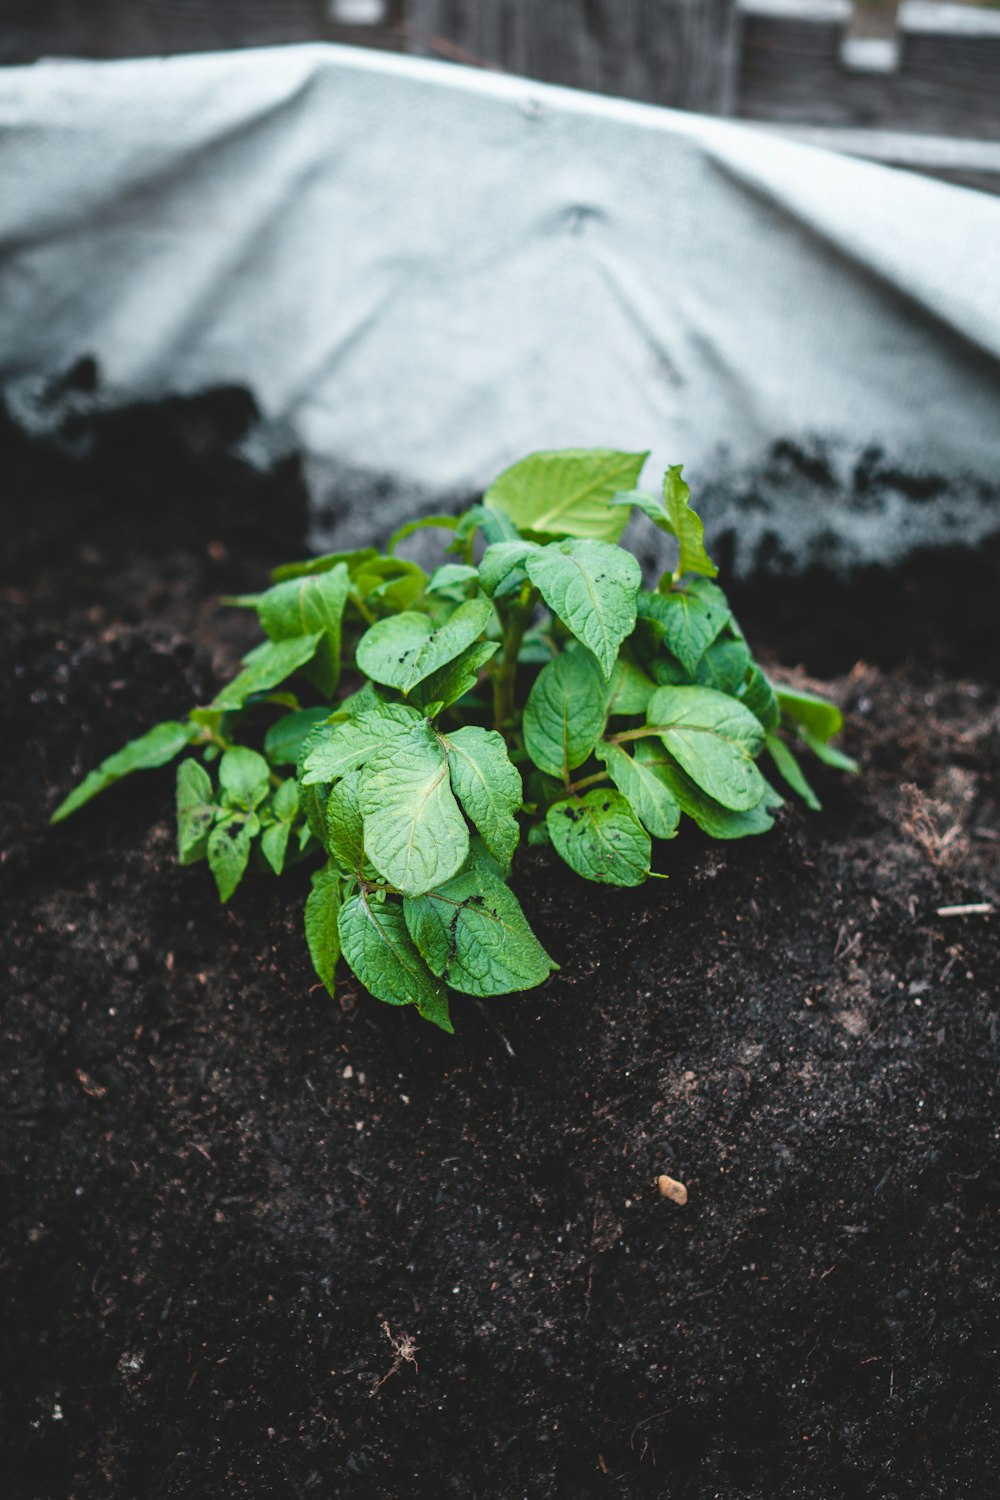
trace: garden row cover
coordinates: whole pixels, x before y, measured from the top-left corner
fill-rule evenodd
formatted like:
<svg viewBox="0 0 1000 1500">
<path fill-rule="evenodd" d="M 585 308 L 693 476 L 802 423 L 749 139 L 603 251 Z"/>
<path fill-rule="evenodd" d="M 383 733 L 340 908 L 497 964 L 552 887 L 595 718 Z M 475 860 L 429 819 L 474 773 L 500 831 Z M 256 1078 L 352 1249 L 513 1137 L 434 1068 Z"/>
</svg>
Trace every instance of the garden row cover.
<svg viewBox="0 0 1000 1500">
<path fill-rule="evenodd" d="M 224 382 L 250 386 L 263 414 L 250 448 L 264 457 L 295 447 L 306 455 L 319 541 L 369 539 L 413 508 L 478 489 L 514 458 L 538 447 L 598 445 L 653 449 L 653 467 L 683 461 L 714 532 L 735 527 L 743 568 L 780 528 L 792 553 L 890 559 L 922 541 L 957 535 L 973 540 L 1000 525 L 1000 200 L 780 140 L 754 129 L 434 63 L 326 45 L 103 64 L 51 62 L 0 73 L 0 375 L 6 399 L 27 422 L 54 424 L 52 380 L 84 355 L 97 359 L 102 404 L 197 391 Z"/>
</svg>

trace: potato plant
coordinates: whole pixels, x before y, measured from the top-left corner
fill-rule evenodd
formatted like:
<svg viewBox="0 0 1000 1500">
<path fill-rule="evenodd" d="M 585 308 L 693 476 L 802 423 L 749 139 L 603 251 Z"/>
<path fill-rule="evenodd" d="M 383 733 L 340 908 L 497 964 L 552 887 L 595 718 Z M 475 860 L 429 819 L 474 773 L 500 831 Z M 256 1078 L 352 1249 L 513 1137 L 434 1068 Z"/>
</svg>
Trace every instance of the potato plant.
<svg viewBox="0 0 1000 1500">
<path fill-rule="evenodd" d="M 177 774 L 178 851 L 181 864 L 207 862 L 222 902 L 230 900 L 251 865 L 278 875 L 302 860 L 314 866 L 305 911 L 306 939 L 316 972 L 332 994 L 341 958 L 373 996 L 393 1005 L 412 1005 L 429 1021 L 450 1032 L 449 991 L 482 998 L 534 988 L 556 967 L 531 929 L 507 879 L 520 839 L 547 844 L 581 877 L 627 888 L 651 878 L 653 840 L 669 841 L 685 817 L 714 839 L 765 833 L 782 798 L 761 770 L 762 763 L 813 809 L 819 805 L 795 754 L 802 748 L 843 771 L 857 768 L 831 741 L 843 726 L 838 708 L 821 698 L 775 686 L 758 666 L 720 586 L 679 466 L 668 470 L 660 494 L 637 488 L 647 455 L 594 449 L 536 453 L 502 473 L 479 504 L 459 515 L 419 518 L 398 529 L 382 553 L 372 546 L 282 565 L 266 591 L 227 602 L 256 612 L 264 637 L 212 703 L 150 730 L 101 763 L 54 811 L 57 823 L 125 775 L 183 756 Z M 637 510 L 676 543 L 676 566 L 647 589 L 636 558 L 618 543 L 630 514 Z M 446 560 L 431 573 L 398 553 L 407 536 L 434 527 L 448 537 Z"/>
</svg>

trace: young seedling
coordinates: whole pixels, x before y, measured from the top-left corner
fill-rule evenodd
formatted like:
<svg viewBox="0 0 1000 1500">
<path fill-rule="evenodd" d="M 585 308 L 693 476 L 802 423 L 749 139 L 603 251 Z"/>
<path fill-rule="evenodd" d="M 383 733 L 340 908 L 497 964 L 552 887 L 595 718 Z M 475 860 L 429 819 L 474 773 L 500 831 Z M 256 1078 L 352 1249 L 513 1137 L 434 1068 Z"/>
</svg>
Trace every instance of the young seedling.
<svg viewBox="0 0 1000 1500">
<path fill-rule="evenodd" d="M 504 472 L 478 504 L 459 516 L 430 516 L 402 526 L 382 553 L 370 547 L 279 566 L 267 591 L 228 602 L 256 612 L 265 637 L 211 704 L 155 727 L 104 761 L 54 811 L 57 823 L 128 773 L 161 766 L 186 751 L 177 771 L 178 852 L 182 864 L 207 861 L 222 901 L 229 901 L 252 862 L 277 876 L 300 860 L 314 865 L 305 911 L 306 940 L 317 974 L 332 994 L 341 958 L 373 996 L 393 1005 L 414 1005 L 423 1017 L 450 1032 L 449 991 L 481 998 L 532 989 L 557 968 L 533 933 L 507 880 L 518 842 L 547 843 L 580 877 L 613 885 L 638 886 L 651 876 L 652 840 L 671 840 L 685 816 L 713 839 L 734 839 L 769 830 L 781 797 L 760 771 L 761 758 L 811 809 L 820 807 L 791 744 L 846 772 L 857 767 L 830 743 L 843 726 L 839 709 L 823 699 L 773 685 L 755 661 L 720 587 L 679 467 L 669 469 L 660 495 L 636 488 L 647 454 L 571 450 L 537 453 Z M 645 589 L 637 560 L 617 543 L 633 509 L 676 541 L 677 565 Z M 428 526 L 450 534 L 449 558 L 431 574 L 396 552 L 408 535 Z"/>
</svg>

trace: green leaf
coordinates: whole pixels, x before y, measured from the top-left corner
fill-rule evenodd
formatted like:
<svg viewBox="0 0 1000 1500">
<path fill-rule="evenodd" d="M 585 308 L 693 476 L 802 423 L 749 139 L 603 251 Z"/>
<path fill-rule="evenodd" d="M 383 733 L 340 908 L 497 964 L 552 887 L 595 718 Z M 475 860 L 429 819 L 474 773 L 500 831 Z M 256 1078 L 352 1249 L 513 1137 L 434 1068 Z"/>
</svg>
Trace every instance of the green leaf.
<svg viewBox="0 0 1000 1500">
<path fill-rule="evenodd" d="M 391 535 L 385 550 L 392 557 L 401 541 L 424 529 L 434 529 L 454 531 L 458 528 L 460 517 L 435 514 L 404 523 Z"/>
<path fill-rule="evenodd" d="M 285 715 L 269 726 L 264 738 L 264 752 L 272 766 L 295 765 L 309 732 L 317 725 L 325 721 L 330 715 L 330 708 L 319 706 L 299 710 Z"/>
<path fill-rule="evenodd" d="M 183 865 L 190 865 L 205 857 L 208 837 L 217 812 L 211 778 L 199 762 L 190 758 L 181 762 L 177 770 L 176 795 L 178 849 L 179 862 Z"/>
<path fill-rule="evenodd" d="M 503 737 L 499 733 L 468 725 L 441 738 L 446 750 L 452 788 L 468 817 L 477 829 L 488 849 L 505 871 L 509 867 L 520 836 L 515 815 L 521 804 L 522 796 L 521 777 L 509 758 Z"/>
<path fill-rule="evenodd" d="M 404 894 L 418 895 L 450 878 L 460 869 L 469 852 L 469 831 L 449 784 L 447 757 L 443 744 L 426 723 L 421 723 L 404 735 L 385 743 L 367 761 L 359 792 L 367 857 L 382 877 Z"/>
<path fill-rule="evenodd" d="M 625 887 L 641 885 L 649 876 L 651 849 L 649 836 L 636 817 L 627 799 L 617 791 L 596 789 L 585 794 L 558 802 L 547 811 L 546 824 L 557 852 L 571 868 L 586 879 Z"/>
<path fill-rule="evenodd" d="M 397 558 L 380 558 L 359 572 L 355 581 L 358 592 L 370 601 L 379 603 L 394 611 L 405 611 L 420 600 L 429 581 L 428 575 L 416 562 Z"/>
<path fill-rule="evenodd" d="M 528 696 L 523 719 L 524 742 L 529 756 L 537 768 L 562 779 L 587 759 L 604 730 L 606 686 L 596 661 L 588 651 L 577 648 L 564 653 L 542 668 Z"/>
<path fill-rule="evenodd" d="M 368 630 L 358 643 L 356 658 L 358 668 L 375 681 L 408 693 L 433 672 L 461 655 L 483 631 L 493 612 L 489 601 L 480 596 L 459 606 L 444 623 L 435 627 L 426 615 L 408 611 L 378 622 Z"/>
<path fill-rule="evenodd" d="M 754 761 L 764 746 L 764 732 L 757 718 L 741 703 L 711 689 L 696 687 L 663 687 L 654 694 L 647 709 L 647 721 L 661 739 L 666 749 L 709 796 L 731 810 L 745 811 L 759 804 L 767 787 Z"/>
<path fill-rule="evenodd" d="M 282 821 L 293 822 L 299 810 L 299 791 L 297 783 L 292 777 L 282 782 L 275 791 L 272 801 L 272 808 L 275 816 Z"/>
<path fill-rule="evenodd" d="M 339 916 L 342 910 L 342 879 L 332 862 L 311 875 L 311 890 L 305 904 L 305 930 L 308 948 L 315 972 L 332 997 L 334 993 L 335 970 L 340 954 Z"/>
<path fill-rule="evenodd" d="M 507 515 L 520 530 L 549 535 L 617 541 L 626 523 L 627 513 L 611 505 L 614 494 L 635 486 L 649 453 L 626 453 L 601 449 L 579 450 L 569 449 L 537 452 L 505 470 L 484 495 L 484 505 Z"/>
<path fill-rule="evenodd" d="M 266 826 L 261 835 L 261 851 L 274 873 L 280 877 L 283 871 L 291 829 L 289 822 L 280 821 Z"/>
<path fill-rule="evenodd" d="M 784 686 L 778 686 L 775 690 L 778 703 L 784 716 L 795 724 L 803 726 L 815 738 L 825 743 L 841 731 L 843 727 L 843 715 L 836 705 L 816 695 L 800 690 L 793 690 Z"/>
<path fill-rule="evenodd" d="M 491 597 L 504 597 L 520 588 L 527 579 L 526 564 L 528 558 L 543 549 L 536 543 L 519 539 L 491 544 L 484 552 L 478 571 L 480 582 L 485 593 Z"/>
<path fill-rule="evenodd" d="M 261 596 L 257 606 L 259 618 L 268 637 L 275 642 L 319 633 L 321 638 L 309 667 L 309 676 L 326 696 L 332 696 L 339 680 L 340 668 L 342 617 L 352 583 L 346 563 L 341 562 L 322 574 L 291 579 L 277 584 Z"/>
<path fill-rule="evenodd" d="M 785 743 L 775 735 L 767 735 L 766 748 L 778 773 L 785 782 L 805 803 L 811 811 L 822 811 L 821 803 L 805 777 L 795 756 Z"/>
<path fill-rule="evenodd" d="M 641 571 L 635 558 L 623 549 L 604 542 L 591 540 L 572 540 L 550 544 L 528 558 L 526 564 L 528 577 L 539 590 L 546 604 L 597 660 L 606 678 L 610 678 L 621 642 L 633 631 L 636 620 L 636 601 L 641 582 Z"/>
<path fill-rule="evenodd" d="M 325 850 L 328 840 L 328 833 L 326 815 L 326 805 L 331 788 L 329 783 L 317 783 L 313 784 L 300 784 L 299 791 L 301 809 L 305 816 L 308 830 Z"/>
<path fill-rule="evenodd" d="M 619 746 L 611 743 L 597 745 L 595 752 L 596 758 L 604 763 L 615 786 L 626 797 L 639 820 L 653 837 L 665 840 L 676 836 L 681 809 L 656 761 L 648 761 L 640 755 L 640 747 L 646 742 L 638 741 L 634 759 Z"/>
<path fill-rule="evenodd" d="M 656 685 L 641 669 L 621 655 L 616 663 L 608 686 L 606 710 L 608 717 L 644 714 L 650 697 L 655 690 Z"/>
<path fill-rule="evenodd" d="M 339 915 L 339 929 L 343 956 L 358 979 L 375 998 L 392 1005 L 415 1004 L 422 1015 L 441 1025 L 442 1003 L 446 1000 L 443 984 L 430 971 L 417 949 L 407 929 L 401 904 L 397 901 L 376 902 L 362 889 L 344 904 Z"/>
<path fill-rule="evenodd" d="M 742 701 L 758 719 L 766 731 L 771 732 L 777 727 L 780 720 L 780 711 L 773 687 L 763 671 L 757 664 L 753 664 L 749 678 L 740 695 Z"/>
<path fill-rule="evenodd" d="M 665 783 L 685 814 L 693 820 L 710 838 L 727 840 L 760 834 L 774 827 L 771 809 L 782 805 L 782 799 L 768 786 L 763 800 L 755 808 L 742 812 L 736 812 L 723 807 L 703 792 L 672 759 L 655 740 L 640 741 L 636 752 L 648 765 L 656 764 Z"/>
<path fill-rule="evenodd" d="M 421 707 L 437 702 L 440 706 L 438 713 L 456 702 L 478 685 L 480 669 L 499 651 L 499 642 L 487 641 L 472 645 L 458 657 L 426 678 L 415 691 L 415 699 Z"/>
<path fill-rule="evenodd" d="M 249 819 L 239 814 L 235 814 L 216 825 L 209 836 L 207 843 L 207 854 L 208 862 L 216 883 L 220 900 L 223 904 L 228 901 L 239 885 L 248 864 L 252 838 L 259 825 L 256 818 Z"/>
<path fill-rule="evenodd" d="M 282 873 L 292 826 L 300 808 L 299 788 L 294 778 L 289 778 L 276 789 L 270 804 L 269 811 L 276 821 L 265 828 L 261 836 L 261 846 L 263 854 L 277 876 Z"/>
<path fill-rule="evenodd" d="M 326 804 L 327 846 L 330 852 L 346 870 L 358 875 L 363 874 L 364 836 L 360 797 L 361 771 L 355 771 L 340 779 L 331 790 Z"/>
<path fill-rule="evenodd" d="M 244 668 L 215 698 L 212 708 L 231 710 L 240 708 L 252 694 L 274 688 L 311 660 L 322 637 L 321 631 L 277 642 L 265 641 L 243 658 Z"/>
<path fill-rule="evenodd" d="M 447 991 L 443 989 L 436 989 L 433 994 L 418 1002 L 417 1007 L 419 1015 L 450 1035 L 454 1035 L 454 1028 L 450 1015 L 448 996 Z"/>
<path fill-rule="evenodd" d="M 346 565 L 352 579 L 367 565 L 378 558 L 379 554 L 373 546 L 365 548 L 331 553 L 311 559 L 280 565 L 272 570 L 271 578 L 276 583 L 295 578 L 319 575 L 332 570 L 342 563 Z"/>
<path fill-rule="evenodd" d="M 801 740 L 820 761 L 836 769 L 852 774 L 857 774 L 861 771 L 858 762 L 837 748 L 818 739 L 802 726 L 798 724 L 796 731 Z"/>
<path fill-rule="evenodd" d="M 306 786 L 332 781 L 364 764 L 377 749 L 393 738 L 403 737 L 422 722 L 420 714 L 408 705 L 383 703 L 376 708 L 366 710 L 346 721 L 322 726 L 304 757 L 301 781 Z"/>
<path fill-rule="evenodd" d="M 703 537 L 704 531 L 702 520 L 690 505 L 690 490 L 681 477 L 682 465 L 669 467 L 664 480 L 664 497 L 666 508 L 671 520 L 673 532 L 679 542 L 678 576 L 697 574 L 710 578 L 717 577 L 718 569 L 705 550 Z"/>
<path fill-rule="evenodd" d="M 518 664 L 543 666 L 552 660 L 557 653 L 552 636 L 549 632 L 538 628 L 534 628 L 525 632 L 517 658 Z"/>
<path fill-rule="evenodd" d="M 515 541 L 519 540 L 517 528 L 509 518 L 499 510 L 490 509 L 482 505 L 474 505 L 459 518 L 454 541 L 447 549 L 452 552 L 463 552 L 471 549 L 476 530 L 480 530 L 488 546 L 503 541 Z"/>
<path fill-rule="evenodd" d="M 438 567 L 433 574 L 426 588 L 426 593 L 438 593 L 450 598 L 463 599 L 467 591 L 467 585 L 479 577 L 477 568 L 469 564 L 446 563 Z"/>
<path fill-rule="evenodd" d="M 167 721 L 157 725 L 107 758 L 80 783 L 60 804 L 48 820 L 54 824 L 64 819 L 84 805 L 96 795 L 127 775 L 140 770 L 154 769 L 166 764 L 194 739 L 190 725 L 174 721 Z"/>
<path fill-rule="evenodd" d="M 735 696 L 744 683 L 752 663 L 749 650 L 744 642 L 739 640 L 717 641 L 708 648 L 697 665 L 695 675 L 697 684 L 714 689 L 731 696 Z"/>
<path fill-rule="evenodd" d="M 478 998 L 523 991 L 541 984 L 556 967 L 532 932 L 514 893 L 475 859 L 470 866 L 444 885 L 417 898 L 404 898 L 403 908 L 407 929 L 433 974 L 444 978 L 450 988 Z"/>
<path fill-rule="evenodd" d="M 692 677 L 674 656 L 661 646 L 656 657 L 647 664 L 649 672 L 657 686 L 670 686 L 691 685 Z"/>
<path fill-rule="evenodd" d="M 222 805 L 248 812 L 254 810 L 266 797 L 270 786 L 268 765 L 263 756 L 245 746 L 236 746 L 226 751 L 220 759 L 218 773 Z"/>
<path fill-rule="evenodd" d="M 638 617 L 648 622 L 655 635 L 690 674 L 694 673 L 701 658 L 732 616 L 729 605 L 721 589 L 704 579 L 692 578 L 682 584 L 675 585 L 666 593 L 641 592 L 638 601 Z"/>
</svg>

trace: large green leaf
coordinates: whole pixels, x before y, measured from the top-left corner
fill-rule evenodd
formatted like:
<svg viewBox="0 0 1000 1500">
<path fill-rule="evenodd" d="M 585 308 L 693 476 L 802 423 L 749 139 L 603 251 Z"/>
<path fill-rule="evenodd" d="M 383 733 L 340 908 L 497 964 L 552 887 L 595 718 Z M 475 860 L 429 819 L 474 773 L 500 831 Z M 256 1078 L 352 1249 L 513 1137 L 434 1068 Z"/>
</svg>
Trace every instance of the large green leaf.
<svg viewBox="0 0 1000 1500">
<path fill-rule="evenodd" d="M 366 762 L 358 796 L 363 817 L 366 855 L 382 877 L 402 893 L 417 896 L 456 875 L 469 853 L 468 827 L 451 790 L 445 747 L 425 722 L 383 745 Z"/>
<path fill-rule="evenodd" d="M 595 789 L 583 795 L 560 801 L 548 809 L 546 822 L 554 847 L 568 865 L 586 879 L 625 887 L 641 885 L 649 876 L 651 848 L 649 835 L 639 822 L 627 799 L 616 790 Z"/>
<path fill-rule="evenodd" d="M 638 601 L 638 617 L 647 622 L 657 639 L 661 641 L 689 674 L 694 674 L 703 655 L 730 619 L 731 613 L 727 600 L 721 589 L 704 579 L 693 578 L 675 585 L 666 593 L 641 592 Z"/>
<path fill-rule="evenodd" d="M 733 811 L 745 811 L 759 804 L 767 786 L 753 760 L 764 747 L 765 732 L 756 717 L 736 700 L 710 689 L 698 687 L 663 687 L 652 696 L 647 711 L 647 721 L 662 740 L 666 749 L 709 796 Z"/>
<path fill-rule="evenodd" d="M 321 631 L 276 642 L 265 641 L 243 658 L 244 668 L 216 697 L 212 706 L 217 709 L 235 710 L 241 708 L 251 694 L 268 690 L 277 686 L 312 659 L 322 637 Z"/>
<path fill-rule="evenodd" d="M 444 736 L 452 787 L 466 814 L 477 829 L 490 852 L 505 870 L 509 867 L 520 836 L 514 813 L 520 808 L 523 793 L 520 775 L 509 759 L 505 742 L 499 733 L 468 725 Z"/>
<path fill-rule="evenodd" d="M 803 726 L 816 739 L 825 743 L 843 729 L 843 715 L 836 705 L 818 696 L 805 691 L 778 686 L 775 690 L 779 706 L 784 716 L 795 724 Z"/>
<path fill-rule="evenodd" d="M 726 840 L 755 835 L 768 831 L 775 825 L 771 810 L 782 805 L 782 798 L 768 786 L 762 801 L 749 811 L 737 812 L 723 807 L 703 792 L 666 752 L 658 741 L 645 740 L 638 743 L 636 755 L 650 765 L 657 765 L 662 778 L 681 808 L 706 834 L 715 839 Z"/>
<path fill-rule="evenodd" d="M 372 680 L 407 693 L 432 673 L 462 654 L 483 631 L 493 612 L 489 600 L 480 596 L 460 605 L 442 624 L 435 627 L 426 615 L 411 611 L 388 617 L 372 626 L 359 641 L 356 654 L 357 666 Z"/>
<path fill-rule="evenodd" d="M 627 798 L 639 820 L 652 836 L 659 839 L 669 839 L 676 835 L 681 809 L 657 763 L 646 760 L 639 754 L 639 747 L 646 742 L 639 741 L 634 757 L 627 754 L 620 746 L 610 743 L 597 745 L 595 754 L 606 766 L 614 785 Z"/>
<path fill-rule="evenodd" d="M 541 984 L 556 967 L 532 932 L 514 893 L 477 860 L 471 860 L 469 867 L 444 885 L 417 898 L 405 898 L 403 908 L 408 930 L 433 973 L 444 978 L 451 988 L 470 995 L 484 997 L 526 990 Z"/>
<path fill-rule="evenodd" d="M 641 582 L 641 572 L 638 562 L 631 554 L 616 546 L 596 540 L 571 540 L 550 544 L 527 558 L 526 568 L 529 579 L 539 590 L 546 604 L 597 660 L 606 678 L 610 678 L 621 643 L 633 630 L 636 622 L 636 601 Z"/>
<path fill-rule="evenodd" d="M 211 778 L 201 764 L 192 757 L 181 762 L 177 769 L 176 798 L 178 846 L 179 862 L 183 865 L 193 864 L 205 856 L 208 836 L 217 812 Z"/>
<path fill-rule="evenodd" d="M 543 668 L 528 695 L 523 722 L 525 748 L 537 768 L 561 779 L 586 760 L 603 732 L 606 720 L 605 699 L 607 688 L 596 661 L 588 651 L 576 647 L 563 653 Z"/>
<path fill-rule="evenodd" d="M 225 806 L 248 812 L 254 810 L 267 796 L 270 785 L 270 774 L 267 762 L 260 754 L 245 746 L 235 746 L 226 751 L 219 762 L 218 774 L 221 799 Z"/>
<path fill-rule="evenodd" d="M 335 970 L 340 953 L 340 939 L 338 919 L 341 911 L 343 886 L 341 875 L 331 862 L 313 874 L 311 878 L 312 887 L 305 904 L 305 930 L 308 948 L 315 972 L 330 994 L 334 993 Z"/>
<path fill-rule="evenodd" d="M 304 786 L 330 782 L 362 765 L 378 748 L 394 738 L 404 736 L 423 721 L 419 713 L 408 705 L 380 703 L 377 708 L 367 709 L 343 722 L 324 725 L 315 731 L 303 759 L 301 780 Z"/>
<path fill-rule="evenodd" d="M 540 534 L 617 541 L 626 523 L 627 512 L 610 504 L 614 494 L 635 486 L 649 453 L 627 453 L 601 449 L 581 450 L 569 449 L 534 453 L 503 472 L 485 494 L 484 504 L 507 515 L 519 529 Z"/>
<path fill-rule="evenodd" d="M 339 680 L 340 669 L 342 617 L 351 586 L 347 563 L 339 562 L 327 572 L 287 580 L 275 585 L 261 596 L 257 605 L 259 618 L 266 633 L 273 642 L 318 633 L 322 636 L 309 666 L 309 676 L 326 696 L 332 696 Z"/>
<path fill-rule="evenodd" d="M 340 911 L 339 930 L 343 956 L 356 976 L 375 998 L 392 1005 L 415 1004 L 422 1014 L 447 1030 L 452 1030 L 439 1017 L 447 1018 L 444 985 L 431 972 L 415 946 L 406 925 L 401 903 L 390 900 L 379 902 L 363 889 L 345 902 Z"/>
<path fill-rule="evenodd" d="M 157 725 L 107 758 L 80 783 L 63 801 L 51 816 L 50 823 L 57 823 L 76 811 L 96 795 L 127 775 L 140 770 L 153 769 L 166 764 L 191 742 L 195 735 L 190 724 L 168 721 Z"/>
</svg>

